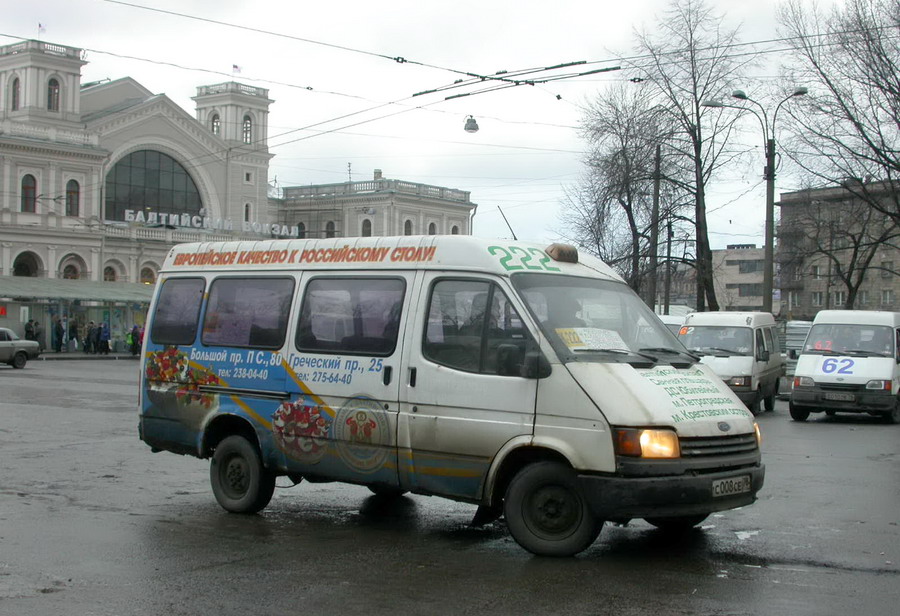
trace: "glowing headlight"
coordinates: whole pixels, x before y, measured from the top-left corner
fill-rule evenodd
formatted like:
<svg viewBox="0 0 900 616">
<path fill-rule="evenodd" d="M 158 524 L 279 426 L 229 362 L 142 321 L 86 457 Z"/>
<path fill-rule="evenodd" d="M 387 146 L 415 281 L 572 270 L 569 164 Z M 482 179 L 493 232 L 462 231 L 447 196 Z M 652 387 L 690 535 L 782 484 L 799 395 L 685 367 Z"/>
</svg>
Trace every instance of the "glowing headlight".
<svg viewBox="0 0 900 616">
<path fill-rule="evenodd" d="M 892 381 L 888 380 L 871 380 L 867 382 L 866 387 L 867 390 L 880 390 L 891 391 L 892 387 Z"/>
<path fill-rule="evenodd" d="M 674 431 L 667 429 L 647 429 L 619 428 L 614 430 L 614 445 L 615 451 L 618 455 L 647 458 L 680 458 L 680 450 L 678 438 Z"/>
<path fill-rule="evenodd" d="M 753 423 L 755 435 L 758 447 L 761 447 L 762 438 L 761 436 L 761 432 L 759 426 L 757 422 Z"/>
<path fill-rule="evenodd" d="M 803 376 L 801 377 L 794 377 L 793 382 L 793 387 L 814 387 L 816 382 L 810 377 Z"/>
<path fill-rule="evenodd" d="M 725 382 L 730 386 L 735 387 L 749 387 L 751 384 L 751 376 L 742 376 L 740 377 L 732 377 Z"/>
</svg>

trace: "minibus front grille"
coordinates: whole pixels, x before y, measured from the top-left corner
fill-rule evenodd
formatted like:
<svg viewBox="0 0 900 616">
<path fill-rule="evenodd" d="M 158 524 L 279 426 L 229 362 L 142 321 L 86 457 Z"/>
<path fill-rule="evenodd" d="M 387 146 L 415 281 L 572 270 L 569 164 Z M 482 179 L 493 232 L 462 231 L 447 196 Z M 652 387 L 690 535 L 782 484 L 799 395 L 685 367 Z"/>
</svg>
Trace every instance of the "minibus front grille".
<svg viewBox="0 0 900 616">
<path fill-rule="evenodd" d="M 695 458 L 709 456 L 718 456 L 748 453 L 756 451 L 758 447 L 755 435 L 750 433 L 747 434 L 732 435 L 717 437 L 680 437 L 681 457 L 686 458 Z"/>
<path fill-rule="evenodd" d="M 830 383 L 816 383 L 822 390 L 843 391 L 865 391 L 865 384 Z"/>
</svg>

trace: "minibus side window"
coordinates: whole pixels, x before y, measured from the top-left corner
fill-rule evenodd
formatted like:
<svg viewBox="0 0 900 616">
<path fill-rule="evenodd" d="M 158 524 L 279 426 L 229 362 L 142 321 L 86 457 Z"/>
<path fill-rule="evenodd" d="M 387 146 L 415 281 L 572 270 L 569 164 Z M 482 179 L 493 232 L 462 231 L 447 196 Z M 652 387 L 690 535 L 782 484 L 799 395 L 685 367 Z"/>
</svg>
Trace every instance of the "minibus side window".
<svg viewBox="0 0 900 616">
<path fill-rule="evenodd" d="M 530 337 L 519 315 L 506 296 L 497 286 L 486 282 L 457 280 L 441 280 L 434 285 L 430 294 L 427 325 L 422 348 L 423 356 L 436 363 L 461 371 L 503 375 L 519 375 Z"/>
<path fill-rule="evenodd" d="M 217 279 L 211 284 L 201 338 L 203 345 L 264 348 L 274 349 L 282 346 L 285 338 L 294 286 L 293 278 L 228 277 Z"/>
<path fill-rule="evenodd" d="M 153 317 L 150 338 L 153 343 L 164 345 L 192 345 L 196 337 L 199 314 L 206 282 L 201 278 L 173 278 L 164 281 L 159 293 Z"/>
<path fill-rule="evenodd" d="M 404 279 L 372 278 L 329 278 L 319 277 L 310 281 L 305 290 L 302 303 L 295 345 L 299 351 L 384 356 L 392 355 L 396 347 L 406 285 Z"/>
<path fill-rule="evenodd" d="M 764 334 L 766 346 L 770 352 L 770 354 L 776 354 L 780 351 L 777 347 L 777 343 L 776 339 L 774 335 L 773 328 L 769 327 L 763 329 Z"/>
</svg>

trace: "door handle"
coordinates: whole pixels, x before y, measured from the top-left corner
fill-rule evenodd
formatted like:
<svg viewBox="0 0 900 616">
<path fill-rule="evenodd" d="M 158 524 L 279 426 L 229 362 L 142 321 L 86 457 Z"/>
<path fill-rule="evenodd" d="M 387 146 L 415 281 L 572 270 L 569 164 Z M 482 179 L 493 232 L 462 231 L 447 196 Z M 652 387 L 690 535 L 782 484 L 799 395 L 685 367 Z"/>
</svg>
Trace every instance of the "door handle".
<svg viewBox="0 0 900 616">
<path fill-rule="evenodd" d="M 409 386 L 411 387 L 415 387 L 416 385 L 417 369 L 413 367 L 409 369 Z"/>
<path fill-rule="evenodd" d="M 392 377 L 392 366 L 385 366 L 383 372 L 383 385 L 389 385 L 391 381 Z"/>
</svg>

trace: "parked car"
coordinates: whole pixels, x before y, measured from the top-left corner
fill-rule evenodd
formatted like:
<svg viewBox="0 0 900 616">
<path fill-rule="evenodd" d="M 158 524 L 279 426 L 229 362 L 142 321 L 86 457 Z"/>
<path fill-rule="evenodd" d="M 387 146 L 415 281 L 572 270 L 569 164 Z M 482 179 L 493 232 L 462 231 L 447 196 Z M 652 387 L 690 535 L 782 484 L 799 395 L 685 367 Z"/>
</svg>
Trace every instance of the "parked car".
<svg viewBox="0 0 900 616">
<path fill-rule="evenodd" d="M 28 359 L 36 359 L 40 354 L 39 342 L 35 341 L 21 339 L 16 333 L 9 329 L 4 328 L 0 328 L 0 362 L 8 364 L 18 369 L 23 368 L 26 364 Z"/>
</svg>

